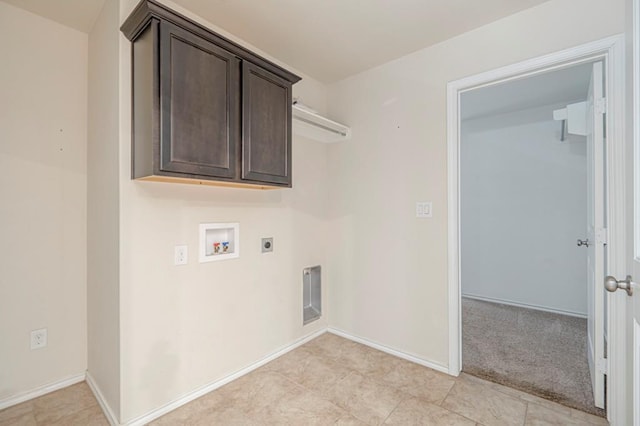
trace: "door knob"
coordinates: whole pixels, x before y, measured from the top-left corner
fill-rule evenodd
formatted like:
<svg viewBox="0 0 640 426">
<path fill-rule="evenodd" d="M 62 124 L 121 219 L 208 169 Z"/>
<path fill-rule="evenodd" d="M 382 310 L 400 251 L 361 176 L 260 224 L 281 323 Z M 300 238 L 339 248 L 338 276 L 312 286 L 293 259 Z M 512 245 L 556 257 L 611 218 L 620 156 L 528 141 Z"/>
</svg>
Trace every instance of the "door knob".
<svg viewBox="0 0 640 426">
<path fill-rule="evenodd" d="M 585 247 L 589 247 L 590 243 L 589 239 L 585 239 L 585 240 L 578 239 L 577 242 L 577 246 L 579 247 L 584 245 Z"/>
<path fill-rule="evenodd" d="M 632 286 L 632 278 L 629 274 L 625 280 L 616 280 L 616 278 L 612 276 L 606 276 L 604 283 L 605 289 L 610 292 L 614 292 L 619 289 L 625 290 L 630 297 L 633 293 Z"/>
</svg>

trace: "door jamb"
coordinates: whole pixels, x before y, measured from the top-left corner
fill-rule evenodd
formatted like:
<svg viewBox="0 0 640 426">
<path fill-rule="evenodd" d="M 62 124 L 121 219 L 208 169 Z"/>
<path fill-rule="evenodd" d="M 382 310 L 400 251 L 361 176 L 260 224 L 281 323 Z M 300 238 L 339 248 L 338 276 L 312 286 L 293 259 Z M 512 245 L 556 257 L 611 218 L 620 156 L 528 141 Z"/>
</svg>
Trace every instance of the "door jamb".
<svg viewBox="0 0 640 426">
<path fill-rule="evenodd" d="M 568 49 L 450 82 L 447 86 L 448 199 L 448 288 L 449 310 L 449 374 L 456 376 L 460 375 L 462 363 L 461 337 L 460 227 L 459 196 L 460 96 L 463 92 L 574 65 L 580 63 L 603 59 L 605 64 L 605 85 L 607 104 L 606 126 L 607 130 L 606 151 L 606 199 L 609 235 L 607 272 L 615 276 L 626 275 L 625 196 L 625 156 L 624 117 L 625 113 L 624 40 L 623 35 L 616 35 Z M 625 397 L 626 357 L 625 350 L 626 334 L 626 304 L 619 298 L 607 296 L 608 301 L 607 318 L 610 352 L 607 386 L 607 414 L 611 424 L 626 424 L 627 402 Z"/>
</svg>

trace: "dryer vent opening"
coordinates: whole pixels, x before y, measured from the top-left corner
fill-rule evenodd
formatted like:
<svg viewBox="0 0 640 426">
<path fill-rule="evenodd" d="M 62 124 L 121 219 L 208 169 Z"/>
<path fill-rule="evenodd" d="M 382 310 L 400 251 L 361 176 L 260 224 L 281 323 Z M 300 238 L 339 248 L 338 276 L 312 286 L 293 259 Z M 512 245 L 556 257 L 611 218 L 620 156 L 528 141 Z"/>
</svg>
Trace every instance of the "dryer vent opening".
<svg viewBox="0 0 640 426">
<path fill-rule="evenodd" d="M 320 318 L 321 316 L 321 266 L 316 266 L 312 267 L 303 268 L 303 324 L 305 325 Z"/>
</svg>

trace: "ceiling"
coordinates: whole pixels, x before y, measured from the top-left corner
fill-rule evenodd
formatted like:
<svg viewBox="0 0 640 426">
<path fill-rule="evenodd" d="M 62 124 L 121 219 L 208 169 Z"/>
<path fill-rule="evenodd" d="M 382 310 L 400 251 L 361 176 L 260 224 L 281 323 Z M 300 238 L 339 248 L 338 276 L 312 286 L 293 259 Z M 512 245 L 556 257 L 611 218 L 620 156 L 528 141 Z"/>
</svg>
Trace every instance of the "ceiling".
<svg viewBox="0 0 640 426">
<path fill-rule="evenodd" d="M 461 118 L 465 120 L 549 105 L 576 102 L 586 100 L 591 76 L 592 64 L 587 63 L 537 75 L 465 92 L 461 98 Z"/>
<path fill-rule="evenodd" d="M 255 46 L 275 58 L 324 83 L 333 82 L 376 66 L 549 0 L 286 0 L 174 0 L 177 4 Z M 12 4 L 85 32 L 89 32 L 105 0 L 3 0 Z"/>
</svg>

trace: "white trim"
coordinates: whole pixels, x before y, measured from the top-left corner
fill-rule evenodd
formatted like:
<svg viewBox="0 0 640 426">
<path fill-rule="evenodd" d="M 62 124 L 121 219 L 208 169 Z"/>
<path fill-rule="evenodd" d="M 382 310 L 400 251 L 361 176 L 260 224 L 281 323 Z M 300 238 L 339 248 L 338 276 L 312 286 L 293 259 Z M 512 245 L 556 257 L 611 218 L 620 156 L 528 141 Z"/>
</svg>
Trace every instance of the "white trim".
<svg viewBox="0 0 640 426">
<path fill-rule="evenodd" d="M 461 297 L 471 299 L 488 302 L 523 308 L 552 313 L 568 316 L 586 319 L 588 314 L 582 313 L 577 312 L 551 308 L 538 305 L 528 304 L 509 300 L 475 295 L 471 294 L 463 293 Z"/>
<path fill-rule="evenodd" d="M 595 358 L 594 345 L 590 335 L 587 332 L 587 358 L 589 367 L 589 371 L 596 371 L 597 366 L 597 362 Z M 594 380 L 594 376 L 590 375 L 591 382 L 595 381 Z"/>
<path fill-rule="evenodd" d="M 638 186 L 640 182 L 640 120 L 637 115 L 640 114 L 640 0 L 633 0 L 632 9 L 632 37 L 633 73 L 632 77 L 633 87 L 633 105 L 632 109 L 633 125 L 633 139 L 631 142 L 633 146 L 634 157 L 633 170 L 633 188 L 635 205 L 633 206 L 634 216 L 634 228 L 635 236 L 632 249 L 635 262 L 640 262 L 640 246 L 637 244 L 640 239 L 640 220 L 638 213 L 640 210 L 640 194 Z M 634 317 L 633 324 L 634 335 L 633 344 L 633 372 L 634 372 L 632 401 L 631 401 L 633 412 L 633 426 L 640 426 L 640 326 Z"/>
<path fill-rule="evenodd" d="M 460 219 L 459 204 L 459 167 L 460 163 L 459 156 L 459 146 L 458 142 L 460 131 L 460 101 L 459 85 L 454 82 L 447 85 L 447 133 L 448 155 L 448 267 L 449 347 L 449 365 L 448 374 L 458 377 L 462 368 L 462 336 L 460 330 L 462 321 L 460 304 L 461 284 L 460 278 L 461 274 L 460 254 L 459 249 L 460 245 L 459 228 Z"/>
<path fill-rule="evenodd" d="M 607 55 L 618 43 L 624 44 L 624 38 L 619 34 L 589 43 L 546 55 L 481 73 L 448 83 L 448 88 L 452 89 L 454 94 L 463 92 L 525 78 L 541 73 L 565 68 L 582 63 L 592 62 Z"/>
<path fill-rule="evenodd" d="M 634 419 L 633 426 L 640 426 L 640 375 L 636 373 L 633 378 L 633 417 Z M 634 318 L 633 323 L 633 331 L 634 336 L 633 343 L 633 371 L 638 372 L 640 371 L 640 325 Z"/>
<path fill-rule="evenodd" d="M 301 338 L 292 343 L 285 346 L 256 362 L 221 379 L 201 387 L 182 396 L 177 399 L 132 420 L 125 423 L 128 426 L 142 426 L 182 406 L 251 372 L 256 369 L 325 333 L 328 329 L 324 328 L 311 334 Z"/>
<path fill-rule="evenodd" d="M 627 238 L 626 204 L 627 196 L 626 172 L 625 99 L 627 95 L 625 91 L 625 48 L 624 37 L 619 36 L 617 41 L 607 50 L 606 77 L 607 108 L 606 123 L 607 132 L 606 153 L 607 162 L 606 169 L 606 203 L 609 233 L 607 275 L 626 276 L 627 268 L 626 242 Z M 609 372 L 607 380 L 607 419 L 614 425 L 628 424 L 631 419 L 627 419 L 627 391 L 626 387 L 627 371 L 626 345 L 627 315 L 626 301 L 627 296 L 623 291 L 612 294 L 607 292 L 609 349 Z"/>
<path fill-rule="evenodd" d="M 335 328 L 329 327 L 328 332 L 353 341 L 373 348 L 389 354 L 412 362 L 444 373 L 448 373 L 448 368 L 441 364 L 426 360 L 417 356 L 385 346 L 364 338 L 355 336 L 341 330 Z"/>
<path fill-rule="evenodd" d="M 633 83 L 632 116 L 636 118 L 633 121 L 633 133 L 634 161 L 634 170 L 633 177 L 636 184 L 640 181 L 640 119 L 637 118 L 640 113 L 640 0 L 633 0 L 632 11 L 633 16 L 632 41 L 633 63 L 633 71 L 632 79 Z M 634 221 L 634 229 L 635 235 L 633 249 L 634 258 L 636 262 L 640 262 L 640 246 L 636 246 L 635 242 L 640 241 L 640 219 L 638 214 L 635 214 Z M 634 211 L 636 212 L 640 211 L 640 197 L 634 197 L 635 202 Z"/>
<path fill-rule="evenodd" d="M 64 388 L 81 382 L 85 380 L 85 373 L 81 373 L 60 380 L 43 385 L 31 390 L 23 392 L 13 396 L 0 400 L 0 410 L 2 410 L 18 404 Z"/>
<path fill-rule="evenodd" d="M 120 424 L 115 414 L 107 402 L 95 381 L 89 372 L 87 370 L 86 377 L 86 381 L 89 387 L 93 393 L 109 423 L 113 426 L 116 426 Z"/>
<path fill-rule="evenodd" d="M 518 79 L 580 63 L 591 62 L 598 59 L 605 59 L 606 66 L 607 120 L 607 204 L 610 234 L 608 275 L 625 276 L 625 220 L 624 105 L 625 99 L 624 84 L 624 36 L 616 35 L 586 44 L 447 83 L 448 207 L 448 249 L 449 349 L 449 374 L 458 375 L 461 367 L 461 351 L 459 221 L 459 101 L 461 92 Z M 626 308 L 621 295 L 614 294 L 609 303 L 610 373 L 607 381 L 609 400 L 608 414 L 611 424 L 626 424 L 626 398 L 624 394 L 625 376 L 625 324 Z"/>
</svg>

